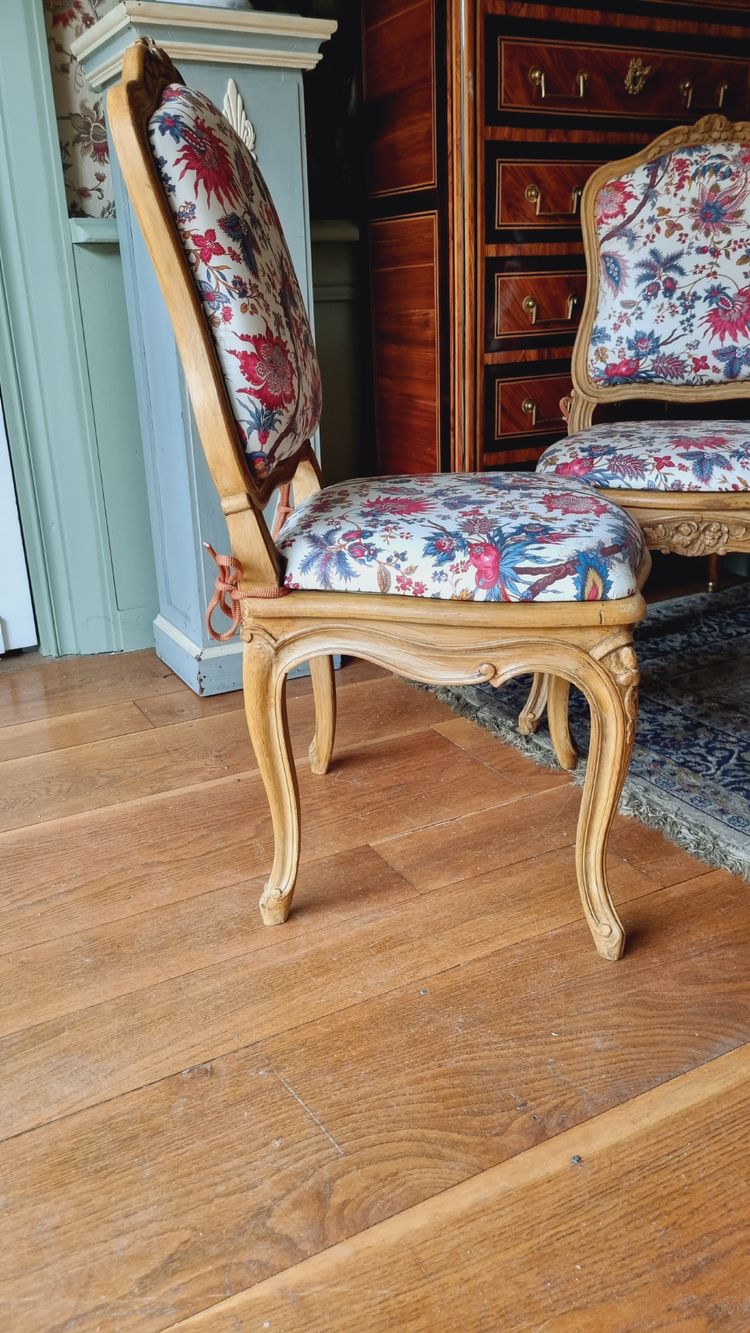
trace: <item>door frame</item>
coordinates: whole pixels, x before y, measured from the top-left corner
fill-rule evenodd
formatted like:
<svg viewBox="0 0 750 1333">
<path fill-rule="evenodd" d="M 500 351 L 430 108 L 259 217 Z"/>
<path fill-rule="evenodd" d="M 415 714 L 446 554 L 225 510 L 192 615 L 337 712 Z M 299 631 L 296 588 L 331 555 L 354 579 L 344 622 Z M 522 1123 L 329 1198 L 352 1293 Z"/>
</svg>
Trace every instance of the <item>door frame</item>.
<svg viewBox="0 0 750 1333">
<path fill-rule="evenodd" d="M 124 646 L 116 598 L 70 229 L 63 180 L 42 0 L 3 0 L 3 40 L 0 44 L 0 255 L 0 382 L 42 654 L 82 654 L 121 650 Z"/>
</svg>

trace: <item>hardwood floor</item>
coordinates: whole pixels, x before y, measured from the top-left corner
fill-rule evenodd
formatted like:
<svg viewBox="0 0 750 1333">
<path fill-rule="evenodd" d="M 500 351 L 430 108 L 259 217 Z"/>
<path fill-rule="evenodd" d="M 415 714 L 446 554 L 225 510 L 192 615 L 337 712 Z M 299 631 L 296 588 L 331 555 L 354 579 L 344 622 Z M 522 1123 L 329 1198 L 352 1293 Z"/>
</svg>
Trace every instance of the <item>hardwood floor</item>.
<svg viewBox="0 0 750 1333">
<path fill-rule="evenodd" d="M 423 694 L 359 662 L 340 672 L 337 758 L 327 778 L 310 774 L 305 757 L 314 719 L 308 681 L 290 683 L 290 711 L 303 799 L 303 862 L 293 917 L 279 930 L 262 926 L 256 904 L 270 860 L 270 825 L 237 694 L 201 701 L 148 652 L 118 657 L 0 664 L 0 1220 L 0 1327 L 13 1333 L 112 1330 L 426 1330 L 750 1329 L 750 902 L 746 883 L 705 867 L 643 827 L 619 817 L 610 854 L 612 886 L 630 937 L 626 959 L 614 965 L 597 958 L 579 905 L 572 853 L 579 793 L 566 774 L 547 772 Z"/>
</svg>

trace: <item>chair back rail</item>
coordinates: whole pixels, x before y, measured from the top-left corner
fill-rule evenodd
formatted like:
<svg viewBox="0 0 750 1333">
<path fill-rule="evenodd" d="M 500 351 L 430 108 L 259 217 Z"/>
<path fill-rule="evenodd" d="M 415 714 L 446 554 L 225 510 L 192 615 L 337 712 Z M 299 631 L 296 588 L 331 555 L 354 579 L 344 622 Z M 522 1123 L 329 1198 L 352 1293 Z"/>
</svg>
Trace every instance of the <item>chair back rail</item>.
<svg viewBox="0 0 750 1333">
<path fill-rule="evenodd" d="M 588 180 L 582 196 L 581 217 L 588 278 L 586 295 L 572 360 L 573 395 L 568 422 L 569 434 L 590 426 L 596 404 L 638 398 L 674 402 L 706 402 L 750 395 L 750 358 L 738 369 L 727 354 L 727 331 L 708 325 L 705 292 L 693 296 L 695 340 L 702 337 L 706 345 L 691 349 L 696 356 L 674 356 L 674 337 L 655 371 L 653 353 L 644 371 L 639 336 L 647 352 L 664 331 L 664 314 L 657 325 L 649 323 L 660 304 L 664 312 L 682 284 L 686 289 L 693 280 L 689 267 L 698 260 L 697 243 L 705 243 L 709 262 L 712 239 L 725 249 L 728 237 L 735 250 L 745 244 L 750 255 L 750 122 L 733 123 L 720 115 L 708 115 L 694 124 L 669 130 L 635 155 L 600 166 Z M 638 319 L 628 331 L 633 348 L 630 362 L 605 366 L 601 376 L 591 369 L 596 366 L 596 343 L 611 337 L 616 299 L 604 287 L 619 278 L 618 257 L 603 248 L 631 228 L 620 248 L 625 252 L 630 294 L 635 270 L 641 269 L 643 301 L 631 303 Z M 658 193 L 675 180 L 688 180 L 692 161 L 696 176 L 695 196 L 732 212 L 729 232 L 700 232 L 700 219 L 687 220 L 673 194 Z M 656 248 L 676 274 L 656 273 L 650 292 L 645 277 L 650 258 L 649 239 L 656 235 Z M 718 351 L 728 372 L 721 378 L 707 383 L 705 361 Z M 643 225 L 646 205 L 657 220 L 645 240 L 632 229 Z M 695 230 L 695 246 L 691 236 L 687 263 L 680 260 L 679 243 L 689 229 Z M 730 180 L 732 153 L 744 171 L 744 181 Z M 725 178 L 720 178 L 721 164 L 713 162 L 726 149 Z M 747 268 L 747 317 L 750 321 L 750 263 Z M 603 258 L 613 271 L 604 273 Z M 719 267 L 718 250 L 712 262 Z"/>
<path fill-rule="evenodd" d="M 165 53 L 146 38 L 125 51 L 122 81 L 112 88 L 108 97 L 108 122 L 124 181 L 155 269 L 172 324 L 204 453 L 228 526 L 232 553 L 241 566 L 238 588 L 281 586 L 283 563 L 261 512 L 278 487 L 297 479 L 298 497 L 320 487 L 318 463 L 307 438 L 294 452 L 274 465 L 263 479 L 253 476 L 248 466 L 216 346 L 182 240 L 160 178 L 149 137 L 149 125 L 168 85 L 185 85 L 182 76 Z"/>
</svg>

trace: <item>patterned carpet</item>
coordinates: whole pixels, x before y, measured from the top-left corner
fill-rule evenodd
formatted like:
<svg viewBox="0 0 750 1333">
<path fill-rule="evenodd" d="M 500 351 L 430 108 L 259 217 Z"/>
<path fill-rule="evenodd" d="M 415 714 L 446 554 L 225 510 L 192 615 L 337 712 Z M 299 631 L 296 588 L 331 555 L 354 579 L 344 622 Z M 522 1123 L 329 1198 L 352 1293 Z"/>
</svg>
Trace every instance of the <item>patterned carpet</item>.
<svg viewBox="0 0 750 1333">
<path fill-rule="evenodd" d="M 721 866 L 750 880 L 750 585 L 742 585 L 712 594 L 695 595 L 652 605 L 636 636 L 642 675 L 639 719 L 633 757 L 620 808 L 663 832 L 667 837 L 711 865 Z M 487 685 L 435 691 L 458 711 L 503 736 L 543 764 L 556 765 L 545 726 L 531 739 L 519 736 L 515 721 L 527 693 L 529 678 L 522 677 L 496 691 Z M 571 700 L 571 730 L 584 753 L 588 729 L 588 709 L 581 695 L 574 691 Z"/>
</svg>

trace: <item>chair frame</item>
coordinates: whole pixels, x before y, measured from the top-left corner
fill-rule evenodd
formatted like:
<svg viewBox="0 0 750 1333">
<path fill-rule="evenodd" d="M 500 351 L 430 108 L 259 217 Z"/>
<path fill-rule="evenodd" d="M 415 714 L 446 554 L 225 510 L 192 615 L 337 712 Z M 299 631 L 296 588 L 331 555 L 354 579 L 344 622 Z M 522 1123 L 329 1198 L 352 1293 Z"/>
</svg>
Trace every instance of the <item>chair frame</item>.
<svg viewBox="0 0 750 1333">
<path fill-rule="evenodd" d="M 573 388 L 567 412 L 568 435 L 590 427 L 596 405 L 638 399 L 655 399 L 662 402 L 709 402 L 750 396 L 750 380 L 703 386 L 677 386 L 666 384 L 629 384 L 609 388 L 593 383 L 588 376 L 588 351 L 598 304 L 600 279 L 599 244 L 595 221 L 595 200 L 601 186 L 667 153 L 697 144 L 725 142 L 750 143 L 750 122 L 732 122 L 719 114 L 710 114 L 690 126 L 681 126 L 663 133 L 642 150 L 626 158 L 599 166 L 587 181 L 581 199 L 581 219 L 588 280 L 583 312 L 575 342 L 571 368 Z M 599 492 L 627 510 L 642 528 L 648 548 L 687 556 L 722 555 L 731 552 L 750 551 L 750 493 L 694 492 L 669 492 L 608 488 Z"/>
<path fill-rule="evenodd" d="M 186 257 L 155 167 L 146 129 L 166 84 L 184 81 L 164 53 L 146 40 L 125 52 L 122 81 L 108 93 L 108 123 L 132 205 L 152 258 L 173 327 L 205 455 L 227 521 L 232 553 L 238 559 L 245 708 L 249 732 L 270 805 L 274 838 L 274 862 L 259 904 L 265 924 L 280 924 L 289 914 L 300 855 L 299 794 L 287 723 L 285 680 L 291 667 L 310 661 L 316 712 L 315 734 L 310 750 L 312 771 L 325 774 L 332 755 L 335 726 L 335 686 L 331 654 L 340 653 L 365 658 L 404 677 L 435 685 L 491 683 L 498 686 L 517 673 L 550 673 L 579 687 L 589 702 L 592 717 L 591 744 L 577 831 L 576 866 L 583 906 L 598 952 L 608 960 L 621 957 L 625 935 L 608 891 L 605 849 L 630 756 L 637 711 L 638 666 L 632 643 L 633 626 L 646 611 L 640 591 L 627 598 L 600 602 L 489 603 L 430 600 L 397 595 L 293 590 L 282 597 L 283 563 L 266 526 L 262 509 L 278 487 L 291 482 L 297 503 L 321 488 L 320 471 L 309 440 L 258 485 L 247 468 L 210 331 L 199 301 Z M 639 589 L 647 577 L 651 560 L 647 552 L 637 576 Z"/>
<path fill-rule="evenodd" d="M 703 386 L 675 386 L 667 384 L 633 384 L 608 387 L 593 383 L 588 374 L 588 352 L 598 305 L 600 280 L 599 241 L 595 220 L 595 201 L 600 187 L 669 152 L 697 144 L 725 142 L 750 143 L 750 122 L 732 122 L 720 114 L 709 114 L 690 126 L 682 126 L 666 131 L 637 153 L 599 166 L 588 179 L 581 198 L 581 222 L 587 270 L 587 290 L 571 363 L 572 392 L 561 404 L 569 435 L 590 428 L 597 405 L 634 399 L 676 402 L 706 402 L 750 397 L 750 380 Z M 750 552 L 750 492 L 677 492 L 598 487 L 599 494 L 623 507 L 642 528 L 647 548 L 669 554 L 718 558 L 730 552 Z M 523 735 L 537 730 L 546 707 L 551 737 L 560 765 L 566 769 L 576 768 L 577 752 L 568 728 L 568 687 L 564 682 L 536 679 L 518 721 Z"/>
</svg>

